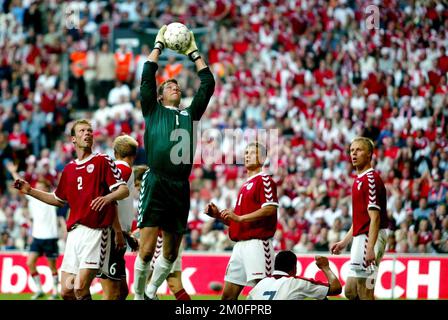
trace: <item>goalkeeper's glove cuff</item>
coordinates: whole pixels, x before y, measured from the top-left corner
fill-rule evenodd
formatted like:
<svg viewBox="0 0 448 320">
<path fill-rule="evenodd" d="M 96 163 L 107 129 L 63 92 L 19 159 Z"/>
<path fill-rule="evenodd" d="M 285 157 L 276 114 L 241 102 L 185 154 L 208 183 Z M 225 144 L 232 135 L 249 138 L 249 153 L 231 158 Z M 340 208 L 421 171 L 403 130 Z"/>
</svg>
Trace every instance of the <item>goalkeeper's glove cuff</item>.
<svg viewBox="0 0 448 320">
<path fill-rule="evenodd" d="M 157 41 L 154 46 L 154 49 L 158 49 L 160 53 L 161 54 L 165 46 L 164 45 L 161 41 Z"/>
<path fill-rule="evenodd" d="M 202 55 L 200 55 L 198 50 L 196 50 L 188 54 L 188 56 L 192 62 L 194 62 L 202 57 L 200 56 Z"/>
</svg>

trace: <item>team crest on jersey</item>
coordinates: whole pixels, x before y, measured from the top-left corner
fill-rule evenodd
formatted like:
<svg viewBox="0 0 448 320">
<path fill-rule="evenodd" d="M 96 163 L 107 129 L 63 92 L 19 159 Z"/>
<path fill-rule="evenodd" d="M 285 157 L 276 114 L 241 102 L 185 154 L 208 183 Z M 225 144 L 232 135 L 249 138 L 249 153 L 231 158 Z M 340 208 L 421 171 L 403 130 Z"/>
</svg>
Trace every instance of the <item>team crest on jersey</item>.
<svg viewBox="0 0 448 320">
<path fill-rule="evenodd" d="M 246 186 L 247 190 L 250 190 L 252 188 L 253 184 L 252 182 L 250 183 Z"/>
<path fill-rule="evenodd" d="M 89 164 L 86 169 L 88 173 L 92 173 L 94 170 L 94 164 Z"/>
<path fill-rule="evenodd" d="M 188 116 L 188 112 L 184 110 L 183 109 L 180 113 L 181 115 Z"/>
</svg>

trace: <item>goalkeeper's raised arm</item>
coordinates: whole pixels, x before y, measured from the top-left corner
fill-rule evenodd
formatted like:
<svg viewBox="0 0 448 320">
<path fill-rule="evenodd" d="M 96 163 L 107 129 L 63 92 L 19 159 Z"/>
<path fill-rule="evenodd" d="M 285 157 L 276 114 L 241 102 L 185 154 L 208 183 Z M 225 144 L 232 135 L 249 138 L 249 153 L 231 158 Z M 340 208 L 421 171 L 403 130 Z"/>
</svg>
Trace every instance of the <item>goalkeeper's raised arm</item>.
<svg viewBox="0 0 448 320">
<path fill-rule="evenodd" d="M 179 53 L 187 56 L 195 64 L 201 83 L 200 87 L 195 96 L 190 106 L 191 114 L 194 121 L 199 121 L 205 111 L 205 110 L 214 91 L 215 82 L 212 74 L 210 70 L 199 52 L 195 39 L 194 35 L 192 31 L 190 31 L 191 36 L 190 39 L 190 43 L 184 51 L 179 51 Z"/>
<path fill-rule="evenodd" d="M 165 25 L 160 28 L 160 29 L 156 37 L 155 42 L 153 49 L 149 55 L 148 60 L 144 65 L 142 76 L 140 91 L 141 97 L 141 104 L 142 112 L 144 116 L 148 114 L 156 107 L 157 101 L 157 88 L 155 74 L 158 68 L 158 60 L 163 51 L 166 46 L 164 38 L 164 34 L 166 30 L 167 26 Z"/>
</svg>

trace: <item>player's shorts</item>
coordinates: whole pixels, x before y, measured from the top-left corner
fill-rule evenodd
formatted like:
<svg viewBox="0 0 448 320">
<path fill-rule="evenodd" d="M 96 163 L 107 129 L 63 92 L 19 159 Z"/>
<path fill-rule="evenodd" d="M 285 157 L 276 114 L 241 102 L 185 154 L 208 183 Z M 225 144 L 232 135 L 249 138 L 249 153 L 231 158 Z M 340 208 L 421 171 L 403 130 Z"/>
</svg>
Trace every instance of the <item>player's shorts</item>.
<svg viewBox="0 0 448 320">
<path fill-rule="evenodd" d="M 150 263 L 150 270 L 153 271 L 154 269 L 154 265 L 157 258 L 162 254 L 163 250 L 163 238 L 160 234 L 157 239 L 156 247 L 154 253 L 153 257 Z M 182 270 L 182 256 L 183 248 L 181 245 L 179 248 L 178 255 L 175 261 L 172 266 L 170 273 L 173 273 L 177 271 L 181 272 Z"/>
<path fill-rule="evenodd" d="M 109 260 L 110 236 L 110 229 L 93 229 L 82 225 L 78 225 L 68 233 L 64 256 L 61 267 L 61 271 L 74 274 L 78 274 L 80 269 L 96 269 L 100 270 L 103 268 L 104 262 Z"/>
<path fill-rule="evenodd" d="M 138 209 L 137 225 L 139 228 L 148 227 L 159 227 L 163 230 L 169 232 L 183 234 L 186 230 L 190 204 L 190 186 L 188 180 L 176 180 L 169 177 L 154 173 L 148 169 L 143 176 L 141 186 Z"/>
<path fill-rule="evenodd" d="M 97 277 L 98 278 L 115 280 L 116 281 L 121 281 L 122 279 L 126 279 L 126 275 L 125 262 L 124 256 L 126 251 L 126 246 L 120 250 L 116 248 L 115 238 L 115 234 L 114 230 L 111 230 L 110 238 L 111 236 L 108 259 L 104 261 L 103 268 L 98 272 Z"/>
<path fill-rule="evenodd" d="M 224 281 L 243 286 L 253 286 L 256 284 L 255 280 L 261 279 L 272 274 L 274 267 L 274 261 L 275 255 L 271 239 L 266 240 L 252 239 L 250 240 L 240 241 L 236 243 L 233 249 L 232 254 L 227 267 Z"/>
<path fill-rule="evenodd" d="M 55 259 L 59 257 L 58 239 L 42 239 L 34 238 L 31 244 L 30 248 L 30 252 L 34 252 L 38 254 L 38 256 L 40 256 L 44 255 L 48 258 L 51 259 Z"/>
<path fill-rule="evenodd" d="M 375 279 L 378 272 L 379 264 L 385 252 L 386 245 L 387 241 L 387 229 L 380 229 L 379 231 L 377 240 L 374 247 L 375 257 L 375 263 L 368 266 L 366 266 L 365 258 L 368 239 L 367 234 L 356 235 L 353 239 L 351 250 L 350 265 L 350 270 L 348 276 L 358 278 L 370 278 Z"/>
</svg>

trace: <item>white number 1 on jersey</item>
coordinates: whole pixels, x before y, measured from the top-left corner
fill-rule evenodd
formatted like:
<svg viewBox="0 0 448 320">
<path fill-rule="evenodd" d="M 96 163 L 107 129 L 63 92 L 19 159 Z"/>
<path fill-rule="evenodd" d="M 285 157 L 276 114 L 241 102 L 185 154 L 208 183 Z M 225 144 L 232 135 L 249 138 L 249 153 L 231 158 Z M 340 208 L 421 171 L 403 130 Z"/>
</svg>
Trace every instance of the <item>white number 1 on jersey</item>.
<svg viewBox="0 0 448 320">
<path fill-rule="evenodd" d="M 242 205 L 241 204 L 241 202 L 243 194 L 240 194 L 238 201 L 238 206 Z"/>
<path fill-rule="evenodd" d="M 82 178 L 80 175 L 77 179 L 78 185 L 78 190 L 81 190 L 83 186 L 82 185 Z"/>
</svg>

